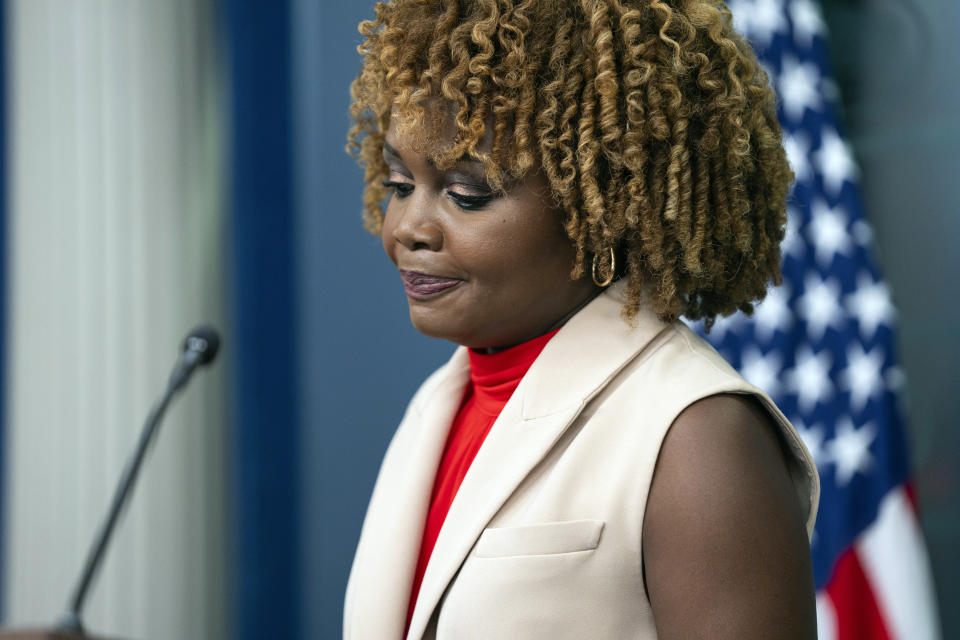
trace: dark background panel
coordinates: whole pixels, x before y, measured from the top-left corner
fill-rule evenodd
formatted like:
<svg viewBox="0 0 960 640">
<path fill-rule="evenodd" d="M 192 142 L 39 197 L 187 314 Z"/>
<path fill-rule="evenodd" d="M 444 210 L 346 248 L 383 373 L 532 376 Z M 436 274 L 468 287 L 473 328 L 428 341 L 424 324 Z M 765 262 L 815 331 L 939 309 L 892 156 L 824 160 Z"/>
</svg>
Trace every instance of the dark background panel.
<svg viewBox="0 0 960 640">
<path fill-rule="evenodd" d="M 233 496 L 230 533 L 233 636 L 239 638 L 294 637 L 298 630 L 299 597 L 299 476 L 296 463 L 299 449 L 297 388 L 296 383 L 298 355 L 295 332 L 298 321 L 294 242 L 290 48 L 290 4 L 287 0 L 265 3 L 225 0 L 222 6 L 229 65 L 231 157 L 229 284 L 232 371 L 230 396 Z"/>
</svg>

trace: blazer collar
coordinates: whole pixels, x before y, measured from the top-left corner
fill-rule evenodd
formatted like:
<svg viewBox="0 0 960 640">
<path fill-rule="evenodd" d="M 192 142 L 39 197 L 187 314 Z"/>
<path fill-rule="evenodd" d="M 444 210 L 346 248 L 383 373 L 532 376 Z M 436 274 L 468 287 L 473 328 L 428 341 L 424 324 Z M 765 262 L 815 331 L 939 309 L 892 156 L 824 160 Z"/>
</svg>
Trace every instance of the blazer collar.
<svg viewBox="0 0 960 640">
<path fill-rule="evenodd" d="M 492 427 L 461 485 L 445 520 L 427 567 L 407 638 L 421 638 L 440 599 L 483 530 L 535 465 L 546 455 L 591 398 L 667 326 L 650 313 L 642 311 L 629 326 L 621 316 L 625 284 L 618 283 L 599 296 L 573 317 L 546 346 L 526 375 Z M 423 425 L 431 431 L 440 430 L 442 425 Z M 453 360 L 464 357 L 459 349 Z M 425 398 L 428 404 L 438 398 Z"/>
</svg>

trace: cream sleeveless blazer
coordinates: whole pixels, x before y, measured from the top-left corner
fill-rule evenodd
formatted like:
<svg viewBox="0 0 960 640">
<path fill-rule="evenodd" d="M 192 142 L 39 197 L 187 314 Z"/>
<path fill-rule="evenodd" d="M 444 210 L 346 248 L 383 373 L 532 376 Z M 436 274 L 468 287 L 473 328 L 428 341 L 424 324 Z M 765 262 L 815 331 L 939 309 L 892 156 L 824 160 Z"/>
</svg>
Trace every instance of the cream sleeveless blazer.
<svg viewBox="0 0 960 640">
<path fill-rule="evenodd" d="M 763 392 L 743 380 L 711 347 L 680 322 L 667 324 L 642 311 L 631 329 L 621 316 L 623 284 L 616 284 L 585 307 L 560 330 L 536 360 L 492 428 L 454 500 L 426 571 L 407 638 L 472 639 L 654 639 L 656 632 L 641 573 L 642 521 L 659 447 L 674 418 L 693 401 L 721 392 L 757 395 L 771 415 L 790 454 L 789 469 L 811 534 L 816 512 L 820 485 L 813 461 L 790 423 Z M 345 601 L 344 637 L 350 640 L 389 640 L 403 637 L 408 600 L 436 468 L 469 374 L 466 351 L 461 348 L 416 392 L 386 454 L 371 498 L 352 569 Z"/>
</svg>

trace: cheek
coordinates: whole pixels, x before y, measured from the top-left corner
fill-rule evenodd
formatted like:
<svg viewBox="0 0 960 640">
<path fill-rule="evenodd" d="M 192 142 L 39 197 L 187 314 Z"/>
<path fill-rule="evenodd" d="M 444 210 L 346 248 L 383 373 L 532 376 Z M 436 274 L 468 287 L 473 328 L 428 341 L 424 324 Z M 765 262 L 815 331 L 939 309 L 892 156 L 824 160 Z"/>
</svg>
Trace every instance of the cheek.
<svg viewBox="0 0 960 640">
<path fill-rule="evenodd" d="M 385 252 L 392 262 L 396 263 L 394 248 L 395 245 L 393 237 L 393 217 L 388 215 L 386 210 L 385 211 L 380 233 L 382 246 Z"/>
<path fill-rule="evenodd" d="M 485 289 L 492 289 L 496 297 L 513 301 L 534 299 L 548 292 L 556 293 L 556 287 L 566 284 L 573 261 L 574 253 L 565 237 L 552 233 L 548 226 L 525 223 L 517 224 L 501 223 L 472 238 L 472 242 L 465 242 L 459 256 L 470 266 L 479 284 L 483 284 Z"/>
<path fill-rule="evenodd" d="M 566 276 L 572 267 L 575 254 L 573 244 L 566 235 L 558 212 L 548 210 L 546 211 L 537 211 L 537 215 L 532 215 L 513 235 L 513 263 L 519 268 L 540 275 L 537 277 L 550 277 L 560 274 Z"/>
</svg>

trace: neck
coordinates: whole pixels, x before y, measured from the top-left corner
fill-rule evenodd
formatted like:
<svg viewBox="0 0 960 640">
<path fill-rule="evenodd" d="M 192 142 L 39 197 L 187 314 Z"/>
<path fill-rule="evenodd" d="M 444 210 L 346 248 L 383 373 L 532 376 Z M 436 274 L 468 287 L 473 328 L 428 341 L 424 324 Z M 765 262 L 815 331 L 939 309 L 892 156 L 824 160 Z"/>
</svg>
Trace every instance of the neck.
<svg viewBox="0 0 960 640">
<path fill-rule="evenodd" d="M 555 330 L 562 326 L 572 317 L 601 293 L 605 290 L 605 288 L 595 287 L 590 290 L 588 294 L 567 312 L 548 327 L 527 339 L 532 339 Z M 475 350 L 481 353 L 488 354 L 496 353 L 510 348 L 527 340 L 502 346 L 480 348 Z"/>
</svg>

